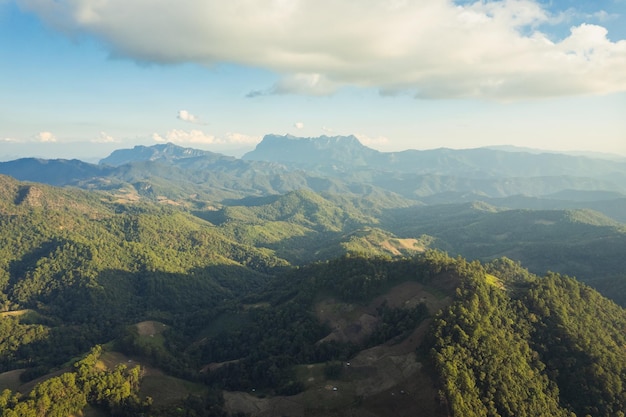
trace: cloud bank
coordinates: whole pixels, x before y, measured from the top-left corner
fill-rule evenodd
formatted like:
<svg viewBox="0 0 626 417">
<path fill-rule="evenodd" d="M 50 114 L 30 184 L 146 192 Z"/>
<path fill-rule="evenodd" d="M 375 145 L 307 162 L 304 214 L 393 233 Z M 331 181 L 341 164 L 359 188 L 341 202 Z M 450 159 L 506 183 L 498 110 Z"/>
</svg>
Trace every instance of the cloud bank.
<svg viewBox="0 0 626 417">
<path fill-rule="evenodd" d="M 193 144 L 216 145 L 249 145 L 258 143 L 261 137 L 251 136 L 239 133 L 228 133 L 223 137 L 218 137 L 198 129 L 190 130 L 173 129 L 164 134 L 156 133 L 152 133 L 152 138 L 155 142 L 162 143 L 169 142 L 179 144 Z"/>
<path fill-rule="evenodd" d="M 144 62 L 165 63 L 197 62 L 208 66 L 225 63 L 268 69 L 282 76 L 274 86 L 262 86 L 248 95 L 277 94 L 327 95 L 344 86 L 376 88 L 387 94 L 407 91 L 419 98 L 482 98 L 502 100 L 608 93 L 626 91 L 626 40 L 611 41 L 604 27 L 585 23 L 572 27 L 569 35 L 561 39 L 553 39 L 541 30 L 559 17 L 552 16 L 535 0 L 478 1 L 460 4 L 447 0 L 177 0 L 16 0 L 22 7 L 35 13 L 44 21 L 71 36 L 86 34 L 98 38 L 107 45 L 113 55 Z"/>
</svg>

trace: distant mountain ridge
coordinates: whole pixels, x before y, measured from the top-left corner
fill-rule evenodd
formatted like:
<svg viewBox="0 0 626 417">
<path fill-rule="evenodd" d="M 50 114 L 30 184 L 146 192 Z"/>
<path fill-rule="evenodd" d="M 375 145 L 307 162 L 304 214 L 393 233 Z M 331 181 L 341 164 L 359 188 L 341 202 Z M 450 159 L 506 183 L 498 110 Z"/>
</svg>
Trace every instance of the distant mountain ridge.
<svg viewBox="0 0 626 417">
<path fill-rule="evenodd" d="M 473 178 L 488 178 L 494 176 L 521 177 L 557 176 L 563 175 L 604 179 L 619 174 L 621 179 L 626 179 L 626 163 L 585 157 L 551 153 L 536 154 L 525 152 L 515 152 L 485 148 L 465 149 L 460 150 L 444 148 L 428 150 L 407 150 L 399 152 L 380 152 L 362 145 L 355 136 L 345 136 L 309 138 L 299 138 L 292 136 L 266 135 L 254 150 L 245 154 L 242 159 L 283 163 L 293 167 L 303 165 L 309 168 L 314 167 L 321 171 L 328 172 L 339 169 L 345 171 L 351 169 L 364 167 L 387 172 L 446 175 L 460 175 Z"/>
<path fill-rule="evenodd" d="M 191 148 L 184 148 L 171 143 L 149 146 L 139 145 L 129 149 L 120 149 L 113 152 L 107 157 L 99 161 L 100 165 L 118 166 L 133 162 L 144 161 L 175 161 L 188 158 L 205 157 L 235 159 L 208 151 Z"/>
<path fill-rule="evenodd" d="M 111 174 L 111 169 L 104 166 L 95 165 L 78 160 L 53 159 L 51 160 L 35 158 L 24 158 L 6 162 L 0 162 L 0 174 L 9 175 L 22 181 L 28 181 L 39 182 L 57 186 L 70 184 L 77 180 L 101 176 L 106 176 Z"/>
<path fill-rule="evenodd" d="M 218 202 L 252 196 L 268 196 L 301 189 L 342 194 L 358 194 L 364 191 L 387 195 L 392 201 L 401 198 L 423 203 L 447 202 L 462 195 L 473 199 L 510 197 L 518 195 L 538 197 L 565 192 L 591 193 L 565 199 L 609 200 L 608 196 L 626 195 L 626 163 L 562 154 L 537 154 L 488 149 L 484 148 L 457 150 L 443 148 L 423 151 L 381 152 L 365 146 L 354 136 L 323 136 L 315 138 L 301 138 L 293 136 L 267 135 L 256 148 L 241 159 L 208 151 L 182 147 L 171 143 L 116 150 L 97 164 L 91 164 L 76 160 L 47 160 L 28 158 L 0 163 L 0 172 L 20 180 L 111 191 L 124 189 L 151 199 L 164 197 L 173 201 L 196 199 Z M 611 213 L 620 212 L 618 203 Z"/>
<path fill-rule="evenodd" d="M 552 154 L 563 154 L 573 156 L 580 156 L 598 159 L 603 159 L 617 161 L 626 162 L 626 156 L 611 153 L 587 151 L 561 151 L 541 149 L 508 145 L 494 145 L 482 147 L 488 149 L 499 150 L 513 152 L 524 152 L 536 154 L 541 154 L 545 153 Z"/>
</svg>

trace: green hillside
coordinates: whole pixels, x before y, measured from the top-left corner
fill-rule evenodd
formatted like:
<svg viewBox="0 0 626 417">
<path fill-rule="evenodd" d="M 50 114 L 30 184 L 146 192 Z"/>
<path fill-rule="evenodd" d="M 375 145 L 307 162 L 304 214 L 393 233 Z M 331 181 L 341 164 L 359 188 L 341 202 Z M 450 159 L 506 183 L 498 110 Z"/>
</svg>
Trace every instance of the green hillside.
<svg viewBox="0 0 626 417">
<path fill-rule="evenodd" d="M 447 408 L 455 416 L 481 416 L 496 415 L 519 416 L 569 416 L 573 415 L 616 416 L 623 415 L 625 395 L 623 390 L 624 366 L 626 357 L 624 329 L 625 311 L 589 288 L 570 278 L 552 274 L 542 278 L 530 277 L 512 284 L 510 293 L 485 284 L 480 265 L 474 264 L 462 269 L 464 279 L 454 303 L 437 318 L 434 327 L 434 345 L 431 351 L 440 376 Z"/>
<path fill-rule="evenodd" d="M 15 350 L 15 357 L 4 370 L 18 368 L 28 362 L 38 366 L 55 366 L 94 343 L 107 341 L 117 333 L 120 324 L 148 316 L 173 318 L 186 315 L 190 309 L 210 309 L 226 300 L 257 289 L 268 279 L 268 272 L 287 263 L 265 250 L 242 245 L 226 237 L 205 222 L 180 210 L 148 204 L 117 204 L 109 195 L 68 189 L 57 189 L 39 184 L 25 184 L 3 178 L 0 246 L 0 302 L 4 311 L 31 308 L 42 314 L 34 323 L 42 325 L 49 336 L 29 344 L 28 350 Z M 67 337 L 67 343 L 57 343 Z"/>
<path fill-rule="evenodd" d="M 619 416 L 626 407 L 625 311 L 590 287 L 549 270 L 580 277 L 623 303 L 623 271 L 624 226 L 592 210 L 510 210 L 481 203 L 413 207 L 404 199 L 373 190 L 369 195 L 318 193 L 307 190 L 214 203 L 200 199 L 192 205 L 167 200 L 121 197 L 119 189 L 92 191 L 21 182 L 0 175 L 0 416 L 68 415 L 180 416 L 271 415 L 325 416 L 329 415 L 408 416 Z M 443 248 L 456 257 L 431 249 Z"/>
<path fill-rule="evenodd" d="M 124 410 L 125 415 L 171 415 L 182 409 L 210 416 L 249 411 L 250 405 L 304 415 L 382 415 L 400 406 L 397 415 L 458 416 L 488 415 L 517 416 L 580 415 L 619 416 L 626 403 L 621 387 L 624 382 L 626 312 L 579 282 L 553 274 L 539 279 L 506 259 L 486 266 L 428 251 L 417 258 L 396 259 L 348 257 L 317 264 L 276 275 L 264 290 L 218 307 L 218 315 L 208 321 L 205 313 L 196 311 L 184 321 L 171 321 L 171 328 L 152 321 L 129 327 L 113 346 L 138 359 L 146 373 L 137 385 L 129 367 L 116 367 L 120 354 L 104 352 L 105 369 L 96 364 L 99 356 L 91 356 L 39 384 L 35 390 L 23 397 L 4 392 L 5 410 L 26 410 L 41 403 L 40 397 L 53 395 L 55 384 L 65 384 L 66 401 L 48 405 L 50 411 L 68 407 Z M 83 378 L 103 378 L 111 384 L 130 382 L 131 390 L 118 397 L 99 395 L 101 385 L 82 385 Z M 157 377 L 171 385 L 167 392 L 155 385 L 155 365 L 195 383 Z M 166 396 L 158 401 L 139 396 L 159 393 Z"/>
<path fill-rule="evenodd" d="M 626 229 L 623 224 L 592 210 L 513 210 L 499 208 L 482 203 L 467 203 L 416 207 L 390 211 L 381 223 L 382 227 L 401 237 L 428 235 L 433 237 L 432 246 L 451 253 L 485 261 L 503 256 L 520 261 L 534 273 L 541 274 L 552 271 L 574 276 L 601 290 L 609 297 L 622 304 L 626 304 L 626 275 L 621 258 L 626 248 Z"/>
</svg>

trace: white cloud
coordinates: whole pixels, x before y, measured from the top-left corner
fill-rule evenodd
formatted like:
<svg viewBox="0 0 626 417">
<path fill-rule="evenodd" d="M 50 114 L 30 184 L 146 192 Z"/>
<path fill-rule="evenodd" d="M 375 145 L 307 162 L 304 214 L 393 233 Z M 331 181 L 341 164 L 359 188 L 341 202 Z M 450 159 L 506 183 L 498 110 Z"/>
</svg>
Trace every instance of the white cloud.
<svg viewBox="0 0 626 417">
<path fill-rule="evenodd" d="M 167 139 L 162 136 L 158 133 L 157 134 L 156 132 L 151 135 L 152 140 L 159 143 L 166 143 L 167 141 Z"/>
<path fill-rule="evenodd" d="M 239 133 L 228 133 L 222 138 L 209 134 L 208 134 L 201 130 L 185 130 L 173 129 L 162 135 L 158 133 L 153 133 L 152 138 L 155 142 L 163 143 L 170 142 L 178 144 L 212 144 L 216 145 L 239 144 L 251 144 L 258 143 L 261 138 L 255 136 L 251 136 Z"/>
<path fill-rule="evenodd" d="M 23 142 L 22 140 L 15 138 L 10 137 L 6 137 L 0 139 L 1 142 L 10 143 L 19 143 Z"/>
<path fill-rule="evenodd" d="M 297 122 L 293 124 L 296 129 L 303 129 L 304 127 L 304 123 L 302 122 Z"/>
<path fill-rule="evenodd" d="M 180 110 L 178 113 L 177 118 L 183 121 L 196 124 L 202 124 L 197 116 L 194 115 L 190 113 L 186 110 Z"/>
<path fill-rule="evenodd" d="M 91 141 L 93 143 L 117 143 L 121 141 L 119 140 L 118 140 L 113 137 L 105 132 L 100 132 L 100 135 L 96 138 Z"/>
<path fill-rule="evenodd" d="M 200 130 L 191 130 L 189 131 L 176 129 L 172 129 L 163 136 L 156 133 L 153 134 L 153 139 L 158 142 L 186 143 L 195 144 L 209 144 L 222 143 L 222 141 L 214 136 L 206 133 Z"/>
<path fill-rule="evenodd" d="M 253 136 L 240 133 L 232 133 L 230 132 L 226 134 L 225 142 L 229 144 L 235 144 L 248 145 L 257 144 L 263 138 L 258 136 Z"/>
<path fill-rule="evenodd" d="M 52 142 L 56 142 L 57 140 L 54 134 L 50 132 L 46 131 L 42 131 L 44 132 L 40 132 L 36 135 L 35 136 L 35 140 L 46 143 Z"/>
<path fill-rule="evenodd" d="M 561 18 L 546 11 L 539 0 L 478 0 L 473 3 L 456 4 L 451 0 L 405 1 L 375 0 L 229 0 L 133 0 L 77 0 L 67 1 L 45 0 L 17 0 L 21 5 L 37 14 L 48 23 L 67 33 L 88 33 L 104 41 L 115 55 L 142 61 L 162 63 L 194 62 L 209 65 L 225 62 L 268 69 L 284 76 L 276 85 L 251 92 L 249 96 L 290 93 L 316 95 L 331 94 L 343 86 L 374 87 L 384 91 L 409 91 L 421 98 L 486 98 L 504 100 L 553 96 L 608 93 L 626 90 L 626 40 L 611 42 L 599 26 L 580 24 L 572 27 L 571 35 L 559 40 L 551 39 L 538 29 Z"/>
<path fill-rule="evenodd" d="M 389 142 L 389 138 L 383 136 L 371 137 L 362 133 L 358 133 L 354 136 L 364 145 L 369 147 L 386 146 Z"/>
</svg>

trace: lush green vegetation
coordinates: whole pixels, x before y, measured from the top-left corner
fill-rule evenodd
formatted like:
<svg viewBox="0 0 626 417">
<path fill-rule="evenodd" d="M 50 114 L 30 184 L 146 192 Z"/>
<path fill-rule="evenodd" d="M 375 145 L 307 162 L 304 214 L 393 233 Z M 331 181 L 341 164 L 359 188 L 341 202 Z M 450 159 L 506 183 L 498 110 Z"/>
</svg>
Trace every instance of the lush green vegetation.
<svg viewBox="0 0 626 417">
<path fill-rule="evenodd" d="M 0 176 L 0 372 L 21 370 L 23 394 L 5 390 L 0 396 L 0 416 L 69 415 L 86 408 L 113 415 L 172 415 L 227 416 L 222 390 L 240 390 L 269 398 L 300 393 L 310 385 L 298 375 L 298 366 L 311 365 L 321 369 L 320 377 L 344 383 L 350 378 L 364 379 L 363 370 L 347 369 L 344 364 L 366 349 L 391 349 L 403 343 L 422 324 L 424 331 L 415 344 L 428 383 L 439 391 L 442 416 L 619 416 L 626 407 L 626 314 L 622 308 L 574 279 L 546 271 L 554 264 L 555 270 L 580 272 L 590 284 L 606 284 L 625 275 L 619 253 L 625 246 L 623 226 L 590 211 L 533 211 L 505 210 L 485 205 L 393 209 L 373 197 L 366 198 L 299 191 L 277 196 L 244 199 L 209 207 L 126 200 L 113 193 L 25 184 Z M 163 405 L 139 396 L 144 366 L 102 366 L 102 345 L 153 370 L 197 385 Z M 363 339 L 325 339 L 334 329 L 316 313 L 319 302 L 331 299 L 345 307 L 344 321 L 367 314 L 371 328 Z M 374 300 L 409 282 L 431 297 L 416 303 L 392 305 Z M 160 323 L 159 331 L 145 332 L 137 322 Z M 464 256 L 451 257 L 428 247 L 442 247 Z M 351 405 L 368 403 L 356 393 Z M 393 204 L 401 207 L 406 201 L 398 198 Z M 483 258 L 485 263 L 463 259 Z M 531 273 L 521 265 L 533 265 Z"/>
<path fill-rule="evenodd" d="M 573 279 L 556 274 L 549 274 L 546 278 L 534 281 L 521 299 L 528 310 L 528 316 L 533 332 L 532 343 L 546 366 L 546 372 L 559 387 L 563 403 L 580 415 L 607 416 L 623 416 L 626 409 L 626 391 L 624 387 L 626 372 L 626 317 L 623 309 L 600 296 L 597 292 Z"/>
<path fill-rule="evenodd" d="M 501 290 L 486 284 L 483 272 L 478 264 L 466 265 L 461 264 L 456 266 L 463 269 L 463 285 L 458 289 L 456 302 L 438 318 L 434 327 L 432 354 L 441 380 L 442 390 L 450 410 L 454 416 L 565 416 L 569 413 L 559 405 L 558 390 L 543 371 L 544 366 L 530 346 L 530 329 L 519 317 L 515 303 Z"/>
<path fill-rule="evenodd" d="M 148 409 L 152 400 L 148 399 L 141 401 L 137 395 L 140 383 L 141 369 L 137 366 L 129 369 L 125 365 L 121 365 L 111 370 L 98 368 L 98 361 L 102 351 L 100 346 L 95 346 L 86 357 L 75 363 L 73 371 L 63 373 L 59 376 L 50 378 L 36 385 L 28 395 L 24 396 L 5 390 L 0 394 L 0 416 L 4 417 L 69 416 L 78 413 L 88 404 L 104 409 L 112 416 L 127 416 L 136 415 Z"/>
<path fill-rule="evenodd" d="M 459 254 L 467 258 L 487 261 L 505 256 L 522 262 L 532 273 L 543 275 L 549 270 L 573 276 L 593 286 L 620 304 L 626 305 L 626 276 L 621 258 L 626 246 L 626 229 L 624 225 L 590 210 L 508 210 L 481 203 L 466 203 L 407 208 L 394 211 L 381 223 L 383 227 L 402 237 L 410 237 L 425 234 L 433 237 L 431 246 L 455 255 Z"/>
<path fill-rule="evenodd" d="M 500 268 L 509 283 L 510 292 L 486 284 L 484 268 L 476 263 L 469 264 L 461 260 L 455 266 L 463 281 L 454 303 L 438 317 L 434 327 L 432 355 L 438 370 L 444 396 L 453 415 L 474 416 L 550 416 L 567 415 L 622 416 L 625 409 L 626 399 L 624 390 L 626 357 L 624 329 L 626 324 L 625 311 L 590 288 L 570 278 L 552 273 L 543 278 L 531 276 L 520 268 L 514 273 L 515 263 L 500 260 L 488 266 L 496 273 Z"/>
</svg>

